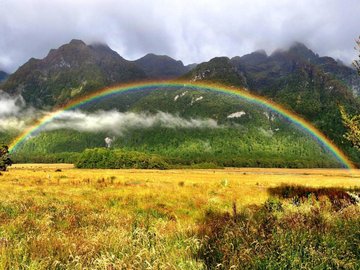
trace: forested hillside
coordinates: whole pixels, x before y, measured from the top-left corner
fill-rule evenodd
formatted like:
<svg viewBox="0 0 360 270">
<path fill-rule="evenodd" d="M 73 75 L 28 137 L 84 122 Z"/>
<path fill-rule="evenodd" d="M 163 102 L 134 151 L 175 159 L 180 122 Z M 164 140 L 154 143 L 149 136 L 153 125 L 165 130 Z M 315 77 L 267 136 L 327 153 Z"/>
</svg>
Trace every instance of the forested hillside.
<svg viewBox="0 0 360 270">
<path fill-rule="evenodd" d="M 285 119 L 273 112 L 254 104 L 232 96 L 184 87 L 176 89 L 155 89 L 139 97 L 137 93 L 133 93 L 138 99 L 131 98 L 131 94 L 125 94 L 125 98 L 131 100 L 130 105 L 126 110 L 133 113 L 133 122 L 138 114 L 142 117 L 150 117 L 144 123 L 151 122 L 151 116 L 160 112 L 173 121 L 164 126 L 161 122 L 148 126 L 144 125 L 125 125 L 117 130 L 100 132 L 88 132 L 63 129 L 43 132 L 27 141 L 16 153 L 14 157 L 19 161 L 62 162 L 66 161 L 75 162 L 81 152 L 88 148 L 105 147 L 104 139 L 108 136 L 114 139 L 111 148 L 159 155 L 166 162 L 172 166 L 191 166 L 214 167 L 232 166 L 293 167 L 335 167 L 340 165 L 332 156 L 307 134 Z M 209 126 L 196 126 L 196 121 L 211 118 L 216 124 Z M 80 107 L 85 111 L 93 112 L 95 105 L 91 103 L 87 106 Z M 96 103 L 97 109 L 108 104 L 108 100 L 104 99 Z M 112 104 L 116 104 L 116 99 L 122 99 L 122 94 L 116 98 L 110 97 Z M 186 126 L 177 125 L 179 121 L 188 121 Z M 125 109 L 122 104 L 118 107 L 113 108 L 120 111 Z M 141 115 L 145 110 L 147 115 Z M 65 151 L 72 154 L 63 154 Z"/>
<path fill-rule="evenodd" d="M 149 54 L 135 61 L 128 61 L 104 44 L 87 45 L 78 39 L 71 42 L 51 51 L 44 59 L 31 59 L 8 78 L 0 87 L 12 95 L 21 95 L 29 107 L 50 111 L 55 107 L 69 102 L 103 87 L 130 82 L 142 82 L 155 79 L 177 79 L 191 83 L 195 82 L 215 83 L 233 87 L 238 87 L 273 100 L 311 122 L 348 154 L 356 162 L 360 162 L 358 152 L 342 137 L 346 130 L 340 118 L 339 105 L 343 106 L 349 113 L 354 114 L 360 111 L 359 101 L 356 96 L 360 83 L 354 70 L 329 57 L 320 57 L 302 44 L 296 43 L 287 50 L 280 50 L 268 55 L 263 50 L 230 59 L 226 57 L 217 57 L 201 64 L 188 66 L 169 57 Z M 186 128 L 155 125 L 142 125 L 126 127 L 119 133 L 107 130 L 85 131 L 70 127 L 41 132 L 38 136 L 30 139 L 19 149 L 15 156 L 18 161 L 74 161 L 80 152 L 88 148 L 103 147 L 105 136 L 116 137 L 112 147 L 161 155 L 168 163 L 186 165 L 206 163 L 216 166 L 278 166 L 303 167 L 334 166 L 334 159 L 311 138 L 273 112 L 233 97 L 184 87 L 176 89 L 151 89 L 116 95 L 86 104 L 78 109 L 85 112 L 94 114 L 114 111 L 118 112 L 153 115 L 160 113 L 166 113 L 185 121 L 192 119 L 210 119 L 216 122 L 219 127 Z M 9 142 L 15 137 L 15 132 L 3 131 L 2 141 Z"/>
</svg>

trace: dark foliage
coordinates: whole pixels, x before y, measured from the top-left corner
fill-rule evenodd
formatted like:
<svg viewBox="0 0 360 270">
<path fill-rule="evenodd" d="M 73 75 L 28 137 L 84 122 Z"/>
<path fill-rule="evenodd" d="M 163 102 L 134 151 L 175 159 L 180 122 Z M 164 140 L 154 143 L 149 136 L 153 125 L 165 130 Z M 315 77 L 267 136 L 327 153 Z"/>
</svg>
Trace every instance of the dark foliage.
<svg viewBox="0 0 360 270">
<path fill-rule="evenodd" d="M 327 197 L 330 201 L 333 207 L 337 210 L 344 208 L 352 204 L 355 204 L 359 202 L 360 189 L 351 190 L 351 191 L 345 189 L 337 188 L 318 188 L 301 186 L 293 185 L 282 185 L 277 187 L 269 188 L 268 191 L 271 196 L 277 196 L 284 199 L 291 199 L 297 206 L 301 202 L 306 201 L 310 198 L 319 201 L 323 197 Z"/>
<path fill-rule="evenodd" d="M 286 195 L 303 196 L 309 192 L 321 195 L 323 200 L 319 203 L 310 197 L 303 201 L 304 207 L 297 207 L 293 210 L 287 210 L 294 206 L 291 199 L 270 198 L 263 206 L 253 206 L 232 214 L 209 211 L 205 216 L 203 222 L 200 226 L 198 232 L 202 245 L 196 257 L 205 262 L 207 269 L 357 269 L 360 263 L 359 247 L 360 243 L 360 222 L 358 206 L 354 206 L 351 200 L 341 210 L 329 207 L 326 202 L 336 200 L 342 196 L 348 199 L 341 191 L 335 191 L 331 189 L 308 190 L 295 187 L 290 188 L 291 192 L 285 191 Z M 270 191 L 270 192 L 283 194 L 283 191 Z"/>
<path fill-rule="evenodd" d="M 12 165 L 12 161 L 9 156 L 8 146 L 4 145 L 0 145 L 0 171 L 6 171 L 7 167 Z"/>
<path fill-rule="evenodd" d="M 161 157 L 133 151 L 129 152 L 130 151 L 113 150 L 105 148 L 96 148 L 94 149 L 88 149 L 83 152 L 75 164 L 79 168 L 97 168 L 116 169 L 127 168 L 150 169 L 166 169 L 168 165 Z"/>
</svg>

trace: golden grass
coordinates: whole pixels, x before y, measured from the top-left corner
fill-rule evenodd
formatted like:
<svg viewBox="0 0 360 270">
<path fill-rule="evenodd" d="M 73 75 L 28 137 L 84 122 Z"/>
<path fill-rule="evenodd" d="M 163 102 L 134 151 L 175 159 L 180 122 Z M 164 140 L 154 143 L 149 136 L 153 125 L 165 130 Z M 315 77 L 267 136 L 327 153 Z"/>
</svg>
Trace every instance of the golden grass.
<svg viewBox="0 0 360 270">
<path fill-rule="evenodd" d="M 161 208 L 174 215 L 184 223 L 191 223 L 209 207 L 215 207 L 221 210 L 231 210 L 232 202 L 236 201 L 238 206 L 245 206 L 249 204 L 262 204 L 268 197 L 267 188 L 277 186 L 285 183 L 316 187 L 352 187 L 360 185 L 360 172 L 337 169 L 272 169 L 254 168 L 232 169 L 198 170 L 100 170 L 75 169 L 71 164 L 19 164 L 12 167 L 0 179 L 0 192 L 9 198 L 28 193 L 34 197 L 45 194 L 49 197 L 53 196 L 83 203 L 90 203 L 96 199 L 103 200 L 109 200 L 113 198 L 121 198 L 118 203 L 123 205 L 122 210 L 128 214 L 133 208 L 142 209 Z"/>
<path fill-rule="evenodd" d="M 97 170 L 76 169 L 67 164 L 16 164 L 0 177 L 0 269 L 19 268 L 24 267 L 36 269 L 54 268 L 59 269 L 65 268 L 80 269 L 84 267 L 99 269 L 129 268 L 190 269 L 200 269 L 202 264 L 194 260 L 190 255 L 198 246 L 197 240 L 189 236 L 189 232 L 194 231 L 198 220 L 202 218 L 207 210 L 231 211 L 233 201 L 240 208 L 252 204 L 260 204 L 266 201 L 268 197 L 267 188 L 277 186 L 284 183 L 318 187 L 352 187 L 359 186 L 360 172 L 332 169 L 297 170 L 291 169 L 256 169 L 252 168 L 236 169 L 196 170 Z"/>
</svg>

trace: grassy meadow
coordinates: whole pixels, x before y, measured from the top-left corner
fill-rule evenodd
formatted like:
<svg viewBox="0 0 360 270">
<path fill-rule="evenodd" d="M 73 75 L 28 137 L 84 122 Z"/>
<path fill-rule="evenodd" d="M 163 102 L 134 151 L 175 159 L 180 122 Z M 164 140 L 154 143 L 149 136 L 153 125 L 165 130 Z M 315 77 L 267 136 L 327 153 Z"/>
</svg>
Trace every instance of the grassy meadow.
<svg viewBox="0 0 360 270">
<path fill-rule="evenodd" d="M 0 269 L 360 269 L 360 208 L 358 200 L 360 172 L 336 169 L 261 169 L 169 170 L 127 170 L 77 169 L 67 164 L 16 164 L 0 176 Z"/>
</svg>

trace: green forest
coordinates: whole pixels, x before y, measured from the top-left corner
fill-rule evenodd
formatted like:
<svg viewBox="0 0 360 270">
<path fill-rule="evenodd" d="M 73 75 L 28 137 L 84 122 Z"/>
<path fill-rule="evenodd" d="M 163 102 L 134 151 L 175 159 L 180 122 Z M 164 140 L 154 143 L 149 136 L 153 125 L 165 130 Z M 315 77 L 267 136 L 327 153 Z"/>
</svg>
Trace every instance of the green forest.
<svg viewBox="0 0 360 270">
<path fill-rule="evenodd" d="M 93 152 L 90 148 L 95 148 L 93 153 L 99 153 L 99 147 L 103 147 L 104 153 L 112 158 L 121 153 L 142 153 L 145 159 L 154 154 L 167 164 L 172 166 L 209 167 L 236 167 L 240 166 L 251 167 L 305 167 L 337 167 L 341 165 L 315 141 L 300 132 L 290 135 L 286 132 L 272 133 L 263 129 L 255 128 L 233 127 L 214 129 L 176 129 L 155 127 L 147 129 L 136 129 L 129 131 L 122 137 L 116 139 L 111 149 L 104 149 L 104 142 L 105 134 L 101 133 L 95 134 L 65 130 L 42 133 L 38 136 L 30 140 L 12 156 L 15 162 L 38 162 L 42 163 L 57 162 L 67 162 L 81 164 L 85 164 L 84 159 Z M 101 164 L 103 158 L 99 155 L 95 155 L 91 159 L 98 158 Z M 92 166 L 102 168 L 104 165 L 99 164 Z M 122 165 L 111 165 L 110 167 L 122 167 Z M 79 167 L 86 166 L 90 165 L 80 165 Z"/>
<path fill-rule="evenodd" d="M 120 134 L 107 131 L 81 131 L 70 129 L 60 129 L 49 131 L 44 130 L 39 132 L 20 145 L 12 155 L 14 162 L 24 162 L 55 163 L 60 162 L 81 164 L 89 169 L 89 164 L 85 165 L 84 159 L 95 148 L 105 147 L 104 138 L 110 136 L 115 138 L 111 148 L 105 151 L 111 160 L 122 152 L 121 160 L 128 157 L 131 164 L 134 150 L 138 158 L 143 156 L 145 164 L 151 155 L 156 155 L 165 165 L 162 167 L 187 167 L 204 168 L 227 167 L 283 167 L 287 168 L 338 167 L 343 166 L 318 141 L 286 119 L 275 112 L 237 97 L 186 87 L 171 89 L 152 89 L 148 91 L 136 91 L 132 93 L 120 94 L 89 103 L 80 108 L 84 113 L 93 114 L 115 110 L 121 112 L 143 113 L 143 117 L 154 115 L 159 112 L 173 115 L 185 120 L 198 119 L 214 119 L 218 126 L 213 128 L 207 127 L 166 127 L 159 124 L 148 127 L 139 126 L 123 127 Z M 347 141 L 343 140 L 343 147 L 353 158 L 354 162 L 359 162 L 357 152 Z M 99 155 L 99 164 L 91 163 L 93 168 L 104 168 L 104 163 Z M 109 166 L 114 168 L 129 167 L 126 163 L 113 165 L 110 161 Z M 16 134 L 8 134 L 2 137 L 9 142 Z M 233 113 L 242 112 L 241 116 L 235 117 L 228 117 Z M 99 149 L 95 149 L 93 153 L 98 153 Z"/>
</svg>

